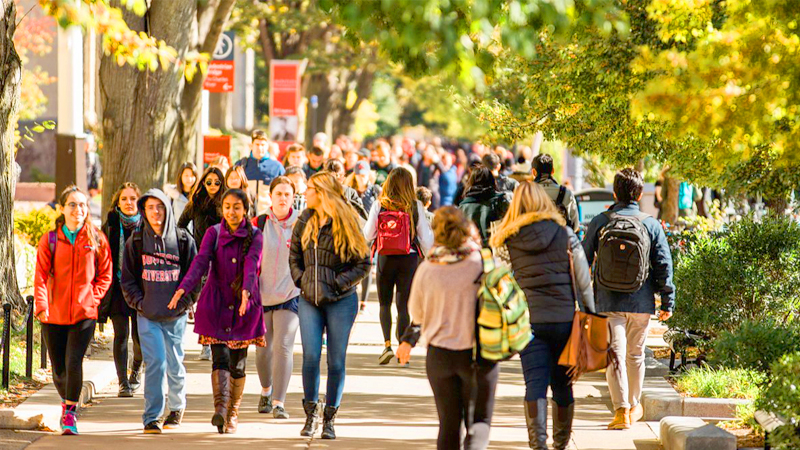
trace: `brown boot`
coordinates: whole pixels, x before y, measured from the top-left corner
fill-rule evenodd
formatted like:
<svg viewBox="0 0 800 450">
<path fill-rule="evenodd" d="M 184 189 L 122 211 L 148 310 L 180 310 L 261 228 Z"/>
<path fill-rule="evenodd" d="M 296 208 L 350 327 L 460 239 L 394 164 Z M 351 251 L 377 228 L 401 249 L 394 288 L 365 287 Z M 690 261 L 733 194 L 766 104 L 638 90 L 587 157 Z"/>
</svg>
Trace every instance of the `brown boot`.
<svg viewBox="0 0 800 450">
<path fill-rule="evenodd" d="M 618 408 L 615 413 L 614 419 L 608 426 L 608 430 L 624 430 L 631 428 L 630 408 Z"/>
<path fill-rule="evenodd" d="M 231 434 L 236 433 L 238 426 L 238 414 L 242 399 L 244 390 L 246 377 L 240 378 L 231 378 L 231 384 L 230 401 L 228 409 L 226 428 L 225 432 Z"/>
<path fill-rule="evenodd" d="M 216 426 L 220 434 L 223 434 L 225 430 L 226 417 L 228 413 L 228 404 L 230 400 L 230 372 L 225 370 L 214 370 L 212 373 L 212 387 L 215 411 L 211 421 L 212 425 Z"/>
</svg>

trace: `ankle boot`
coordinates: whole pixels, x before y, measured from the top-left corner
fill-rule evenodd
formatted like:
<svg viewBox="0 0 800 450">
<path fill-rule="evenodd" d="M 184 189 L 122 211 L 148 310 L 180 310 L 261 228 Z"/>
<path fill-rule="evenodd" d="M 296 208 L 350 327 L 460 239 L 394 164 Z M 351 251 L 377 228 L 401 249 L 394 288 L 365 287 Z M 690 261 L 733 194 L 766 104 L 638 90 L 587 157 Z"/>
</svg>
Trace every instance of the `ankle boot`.
<svg viewBox="0 0 800 450">
<path fill-rule="evenodd" d="M 323 413 L 323 430 L 321 436 L 322 439 L 336 439 L 334 427 L 334 423 L 335 417 L 338 411 L 338 407 L 326 406 Z"/>
<path fill-rule="evenodd" d="M 554 450 L 566 450 L 570 441 L 572 429 L 572 425 L 574 414 L 574 403 L 567 406 L 560 406 L 553 402 L 553 408 L 554 412 L 553 417 L 553 430 Z"/>
<path fill-rule="evenodd" d="M 244 390 L 246 377 L 235 379 L 231 377 L 230 400 L 228 407 L 226 426 L 225 432 L 231 434 L 236 432 L 238 427 L 238 414 L 242 399 Z"/>
<path fill-rule="evenodd" d="M 301 432 L 301 436 L 308 437 L 312 437 L 316 431 L 319 425 L 319 420 L 318 403 L 314 402 L 308 402 L 303 399 L 303 406 L 306 416 L 306 421 L 304 427 Z"/>
<path fill-rule="evenodd" d="M 220 434 L 223 434 L 226 422 L 228 404 L 230 400 L 230 372 L 225 370 L 214 370 L 211 377 L 215 411 L 211 421 L 212 425 L 216 426 Z"/>
<path fill-rule="evenodd" d="M 547 399 L 538 399 L 535 401 L 525 401 L 525 415 L 529 441 L 529 445 L 532 450 L 547 450 Z"/>
</svg>

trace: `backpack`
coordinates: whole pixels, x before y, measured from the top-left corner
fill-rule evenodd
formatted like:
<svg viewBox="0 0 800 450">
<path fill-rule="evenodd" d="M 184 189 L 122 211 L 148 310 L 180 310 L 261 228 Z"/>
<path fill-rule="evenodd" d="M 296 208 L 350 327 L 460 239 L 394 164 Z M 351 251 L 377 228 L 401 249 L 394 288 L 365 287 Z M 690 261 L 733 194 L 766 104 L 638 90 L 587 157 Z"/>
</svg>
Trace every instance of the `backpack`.
<svg viewBox="0 0 800 450">
<path fill-rule="evenodd" d="M 625 293 L 634 293 L 639 291 L 649 276 L 651 243 L 649 234 L 642 221 L 650 216 L 643 213 L 632 216 L 626 216 L 611 212 L 603 212 L 609 219 L 609 223 L 600 231 L 597 258 L 595 280 L 600 287 L 610 291 Z"/>
<path fill-rule="evenodd" d="M 494 361 L 507 360 L 524 349 L 533 338 L 531 330 L 530 319 L 527 301 L 523 291 L 513 277 L 511 269 L 507 267 L 496 267 L 491 250 L 482 248 L 481 253 L 483 264 L 483 273 L 480 287 L 478 291 L 478 304 L 476 316 L 476 340 L 482 357 L 487 360 Z"/>
<path fill-rule="evenodd" d="M 559 186 L 559 192 L 557 197 L 554 202 L 558 210 L 566 221 L 566 226 L 573 230 L 574 226 L 569 216 L 568 208 L 563 203 L 566 196 L 567 188 L 563 186 Z"/>
<path fill-rule="evenodd" d="M 411 231 L 411 217 L 407 212 L 401 211 L 393 211 L 381 209 L 378 215 L 377 236 L 375 243 L 377 253 L 381 255 L 408 255 L 411 251 L 412 246 Z"/>
</svg>

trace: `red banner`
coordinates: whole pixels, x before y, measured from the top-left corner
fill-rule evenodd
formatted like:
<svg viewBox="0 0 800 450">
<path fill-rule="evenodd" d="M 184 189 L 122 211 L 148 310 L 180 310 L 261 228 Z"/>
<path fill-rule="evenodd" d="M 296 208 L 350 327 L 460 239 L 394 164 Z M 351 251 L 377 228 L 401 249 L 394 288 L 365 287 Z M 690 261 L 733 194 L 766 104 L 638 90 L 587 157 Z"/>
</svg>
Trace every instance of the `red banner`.
<svg viewBox="0 0 800 450">
<path fill-rule="evenodd" d="M 300 101 L 301 79 L 301 61 L 273 60 L 270 66 L 270 138 L 281 144 L 281 151 L 287 145 L 297 141 L 299 128 L 298 113 Z"/>
<path fill-rule="evenodd" d="M 226 158 L 230 165 L 231 136 L 227 135 L 223 135 L 221 136 L 204 136 L 203 149 L 203 161 L 206 166 L 212 163 L 221 156 Z"/>
<path fill-rule="evenodd" d="M 208 67 L 207 75 L 203 85 L 204 89 L 210 92 L 220 93 L 225 92 L 234 92 L 234 82 L 235 70 L 234 61 L 210 61 Z"/>
</svg>

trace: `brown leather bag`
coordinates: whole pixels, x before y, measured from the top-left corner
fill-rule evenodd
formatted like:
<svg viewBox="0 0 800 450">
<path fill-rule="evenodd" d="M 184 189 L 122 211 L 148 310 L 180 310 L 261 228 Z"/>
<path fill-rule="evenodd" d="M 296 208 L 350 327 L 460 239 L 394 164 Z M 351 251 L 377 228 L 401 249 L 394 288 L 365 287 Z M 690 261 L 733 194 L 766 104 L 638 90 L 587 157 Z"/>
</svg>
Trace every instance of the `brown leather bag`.
<svg viewBox="0 0 800 450">
<path fill-rule="evenodd" d="M 576 310 L 574 315 L 570 337 L 559 359 L 558 364 L 569 368 L 567 373 L 574 383 L 584 373 L 596 371 L 607 368 L 610 364 L 616 368 L 617 360 L 610 345 L 610 330 L 607 317 L 598 314 L 583 312 Z M 572 250 L 568 247 L 571 281 L 574 296 L 577 303 L 579 297 L 576 286 Z"/>
</svg>

